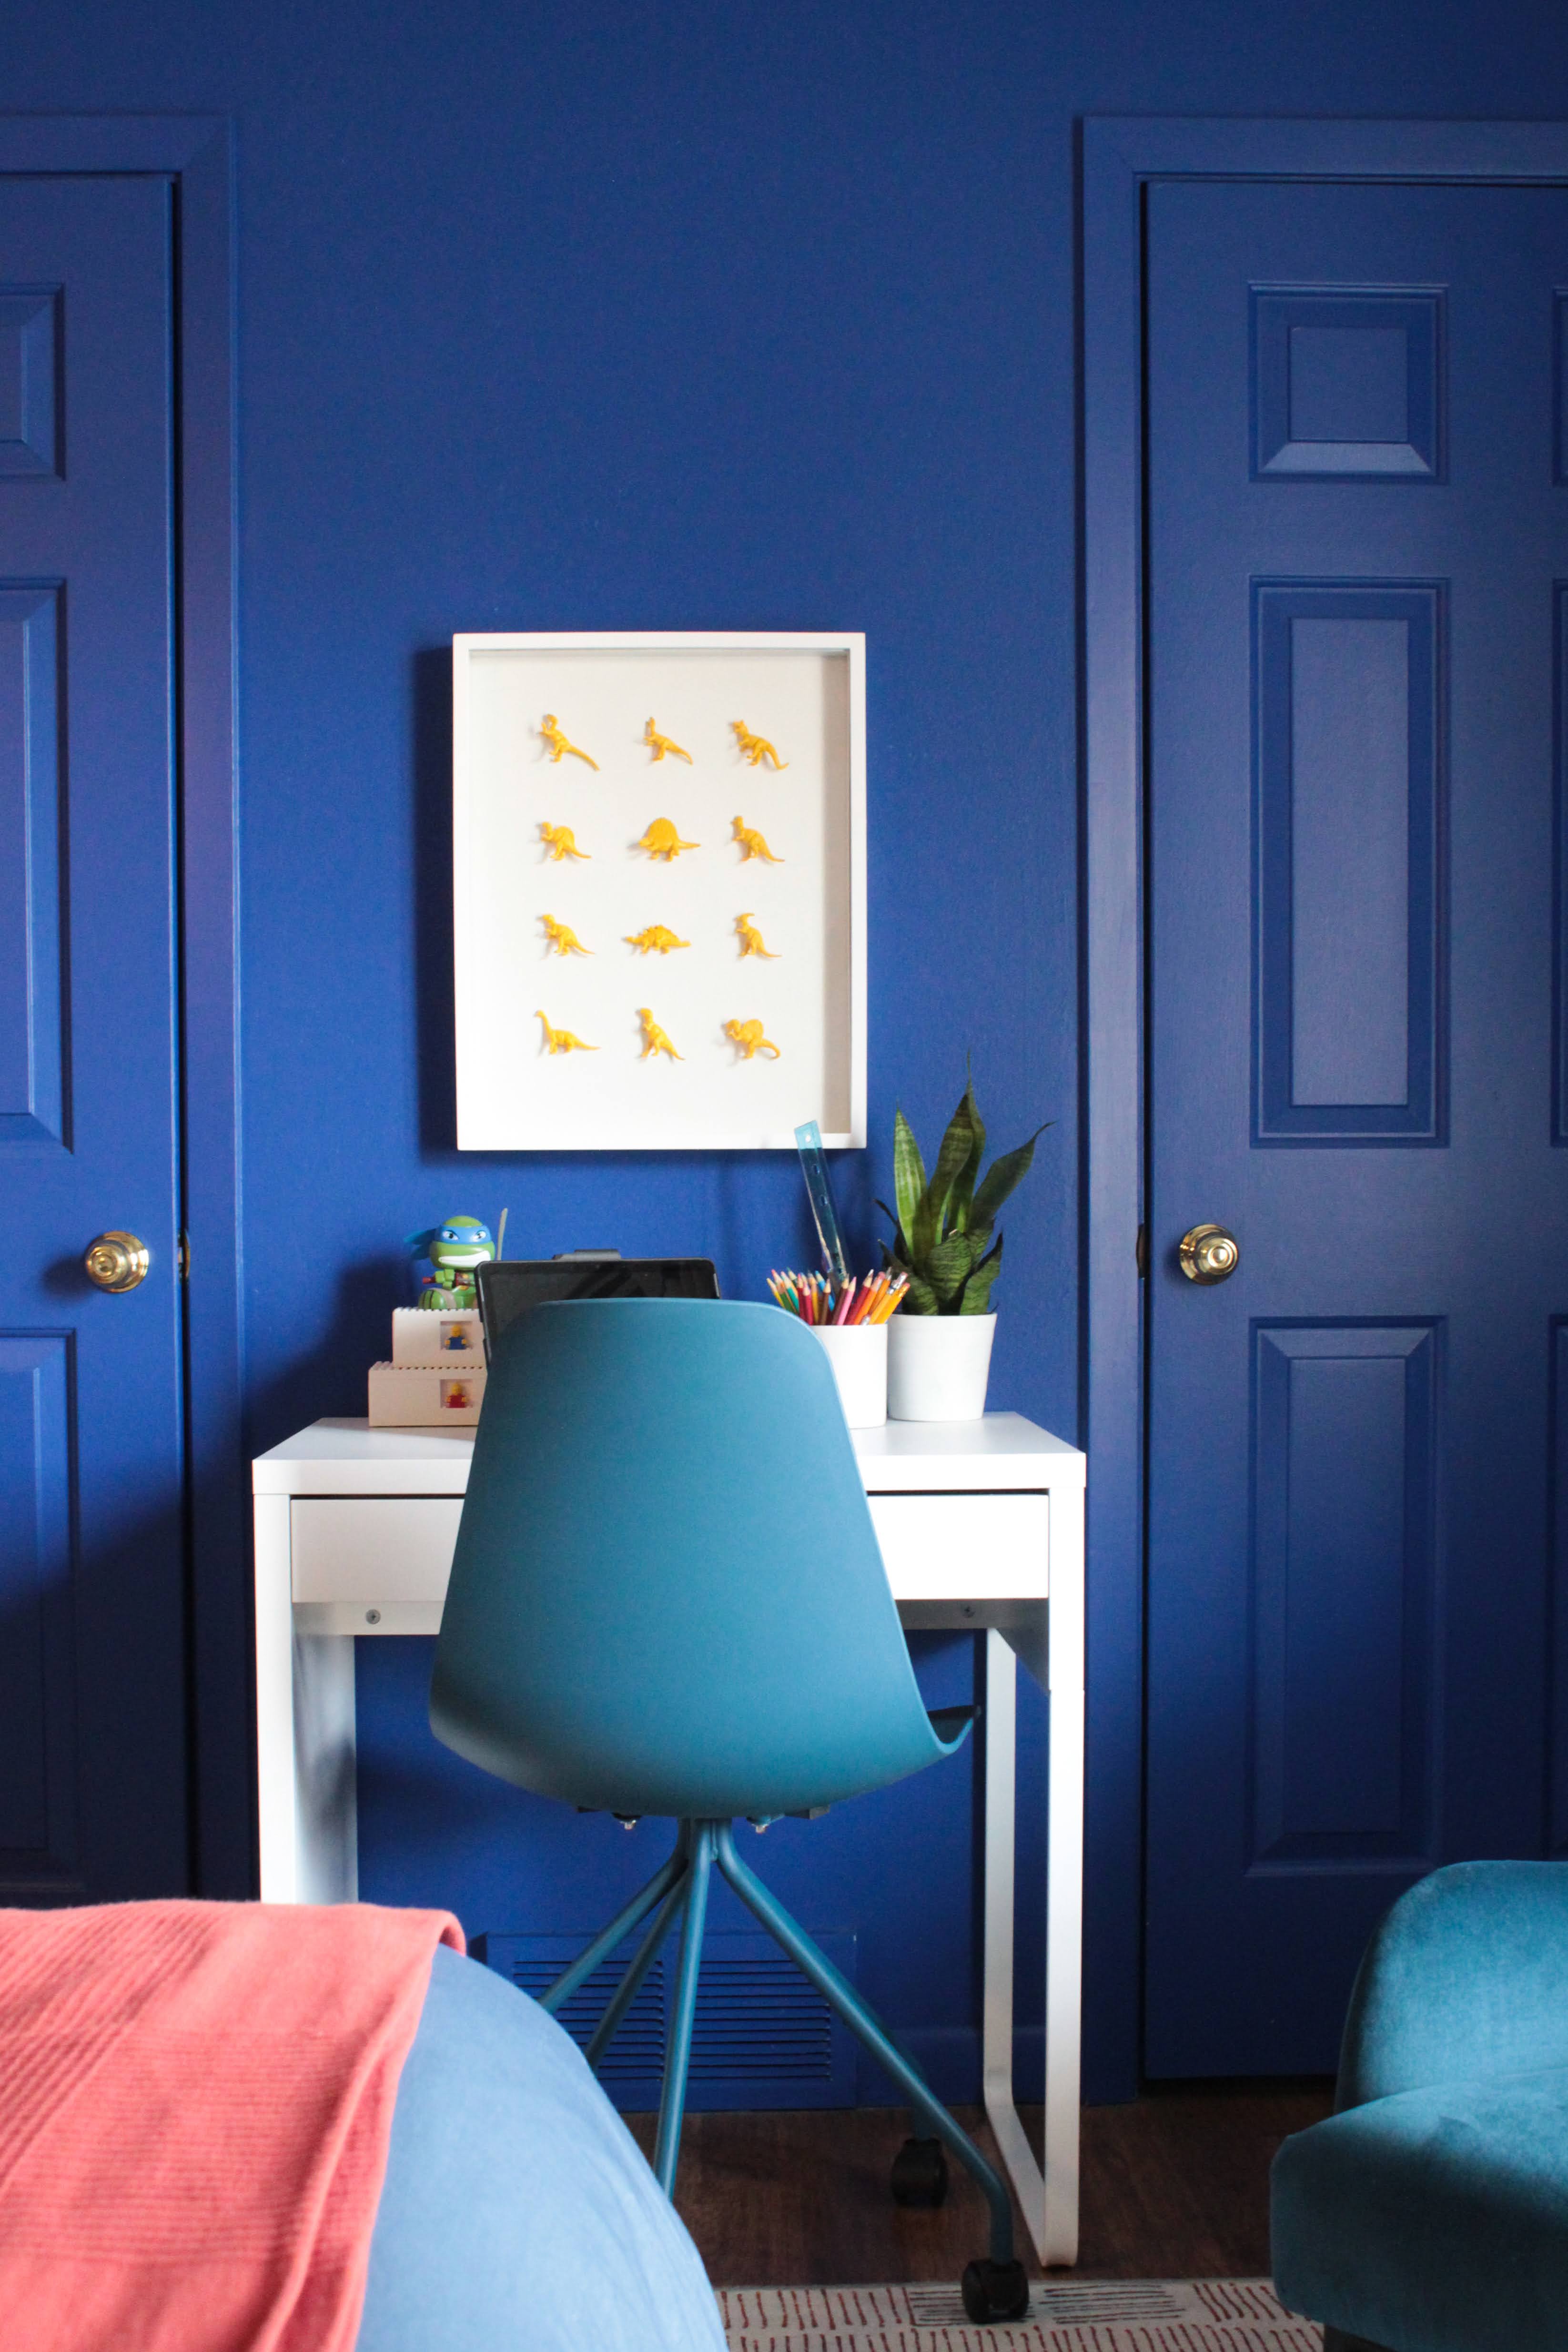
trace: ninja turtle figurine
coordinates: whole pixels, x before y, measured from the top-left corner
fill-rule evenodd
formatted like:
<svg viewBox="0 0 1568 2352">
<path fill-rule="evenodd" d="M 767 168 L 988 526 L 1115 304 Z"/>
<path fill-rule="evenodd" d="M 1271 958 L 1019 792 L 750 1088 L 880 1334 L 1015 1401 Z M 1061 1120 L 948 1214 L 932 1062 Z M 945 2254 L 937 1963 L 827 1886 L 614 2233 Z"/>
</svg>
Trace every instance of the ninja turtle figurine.
<svg viewBox="0 0 1568 2352">
<path fill-rule="evenodd" d="M 417 1257 L 428 1258 L 434 1271 L 423 1277 L 418 1307 L 443 1312 L 472 1310 L 477 1306 L 475 1267 L 497 1255 L 489 1227 L 470 1216 L 452 1216 L 440 1226 L 407 1237 L 407 1244 Z"/>
</svg>

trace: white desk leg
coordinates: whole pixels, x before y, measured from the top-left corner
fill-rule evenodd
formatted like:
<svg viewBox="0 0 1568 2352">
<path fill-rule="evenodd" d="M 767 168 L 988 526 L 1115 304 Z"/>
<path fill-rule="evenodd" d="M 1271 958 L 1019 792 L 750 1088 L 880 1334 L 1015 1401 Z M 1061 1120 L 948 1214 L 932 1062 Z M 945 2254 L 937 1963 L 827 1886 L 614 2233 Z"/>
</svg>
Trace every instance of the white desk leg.
<svg viewBox="0 0 1568 2352">
<path fill-rule="evenodd" d="M 1072 2264 L 1077 2259 L 1079 2230 L 1084 1740 L 1084 1500 L 1082 1487 L 1054 1488 L 1051 1499 L 1051 1596 L 1049 1614 L 1048 1861 L 1046 1910 L 1045 2059 L 1045 2210 L 1040 2257 L 1045 2264 Z"/>
<path fill-rule="evenodd" d="M 987 1633 L 984 1728 L 985 1807 L 982 2054 L 983 2095 L 986 2112 L 1037 2251 L 1044 2260 L 1046 2190 L 1013 2100 L 1013 2000 L 1015 1882 L 1017 1660 L 1002 1633 L 992 1628 Z"/>
<path fill-rule="evenodd" d="M 255 1502 L 256 1688 L 260 1899 L 275 1903 L 352 1901 L 357 1897 L 357 1840 L 354 1643 L 348 1636 L 295 1636 L 292 1604 L 289 1497 L 263 1494 Z"/>
</svg>

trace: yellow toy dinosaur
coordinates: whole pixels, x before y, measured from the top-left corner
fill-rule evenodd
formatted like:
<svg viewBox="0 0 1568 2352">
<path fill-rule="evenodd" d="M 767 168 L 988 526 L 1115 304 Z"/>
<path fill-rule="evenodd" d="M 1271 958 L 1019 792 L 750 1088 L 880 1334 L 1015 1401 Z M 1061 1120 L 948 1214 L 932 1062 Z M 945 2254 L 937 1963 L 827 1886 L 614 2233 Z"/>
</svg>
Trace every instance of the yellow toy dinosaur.
<svg viewBox="0 0 1568 2352">
<path fill-rule="evenodd" d="M 690 942 L 679 938 L 664 926 L 656 924 L 648 927 L 636 935 L 623 935 L 625 940 L 640 952 L 656 951 L 664 956 L 673 950 L 689 947 Z"/>
<path fill-rule="evenodd" d="M 657 731 L 653 719 L 651 715 L 646 722 L 643 741 L 653 750 L 654 763 L 663 761 L 667 754 L 678 757 L 689 764 L 693 764 L 690 753 Z"/>
<path fill-rule="evenodd" d="M 749 1060 L 760 1050 L 777 1058 L 781 1057 L 780 1049 L 764 1036 L 761 1020 L 752 1019 L 747 1021 L 729 1020 L 723 1024 L 725 1033 L 738 1048 L 744 1058 Z"/>
<path fill-rule="evenodd" d="M 662 858 L 668 864 L 683 852 L 696 848 L 702 845 L 681 839 L 672 820 L 663 817 L 653 820 L 643 836 L 634 846 L 646 851 L 654 859 Z"/>
<path fill-rule="evenodd" d="M 559 862 L 569 857 L 581 860 L 590 858 L 590 854 L 578 850 L 572 829 L 565 825 L 554 825 L 541 820 L 538 830 L 548 847 L 547 862 Z"/>
<path fill-rule="evenodd" d="M 556 952 L 562 957 L 574 953 L 585 955 L 594 952 L 584 948 L 572 929 L 547 913 L 541 915 L 540 921 Z"/>
<path fill-rule="evenodd" d="M 742 755 L 752 767 L 769 764 L 776 771 L 789 765 L 781 761 L 773 744 L 768 740 L 749 731 L 743 721 L 731 722 Z"/>
<path fill-rule="evenodd" d="M 738 815 L 733 819 L 735 841 L 742 847 L 743 862 L 754 856 L 771 863 L 786 862 L 773 855 L 759 831 L 747 826 L 742 817 Z"/>
<path fill-rule="evenodd" d="M 564 754 L 569 754 L 580 760 L 597 772 L 600 764 L 579 747 L 570 742 L 559 726 L 555 714 L 546 714 L 540 730 L 541 738 L 550 746 L 550 757 L 552 763 L 559 763 Z"/>
<path fill-rule="evenodd" d="M 752 915 L 744 912 L 736 918 L 735 927 L 741 942 L 740 951 L 742 958 L 751 955 L 776 960 L 777 951 L 767 950 L 760 932 L 756 929 Z"/>
<path fill-rule="evenodd" d="M 644 1043 L 641 1059 L 662 1053 L 674 1059 L 682 1059 L 664 1029 L 654 1019 L 650 1008 L 639 1008 L 639 1018 L 643 1024 Z"/>
<path fill-rule="evenodd" d="M 599 1049 L 587 1044 L 569 1030 L 553 1028 L 544 1012 L 540 1009 L 537 1013 L 543 1025 L 545 1049 L 552 1055 L 579 1050 L 595 1051 Z"/>
</svg>

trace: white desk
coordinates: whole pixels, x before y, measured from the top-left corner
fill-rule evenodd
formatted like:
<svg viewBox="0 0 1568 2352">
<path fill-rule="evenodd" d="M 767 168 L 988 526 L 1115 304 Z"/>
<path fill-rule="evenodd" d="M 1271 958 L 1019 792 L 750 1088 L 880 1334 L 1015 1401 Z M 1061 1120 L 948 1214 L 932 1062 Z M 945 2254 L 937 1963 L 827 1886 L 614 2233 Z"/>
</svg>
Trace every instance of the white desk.
<svg viewBox="0 0 1568 2352">
<path fill-rule="evenodd" d="M 893 1591 L 906 1628 L 986 1630 L 983 2073 L 985 2105 L 1042 2263 L 1072 2263 L 1077 2251 L 1083 1750 L 1083 1455 L 1020 1416 L 1002 1413 L 965 1424 L 899 1423 L 855 1433 L 855 1444 Z M 352 1900 L 357 1892 L 353 1637 L 437 1632 L 471 1457 L 473 1431 L 371 1429 L 363 1420 L 319 1421 L 254 1463 L 261 1895 L 267 1901 Z M 1016 1654 L 1049 1693 L 1044 2173 L 1036 2166 L 1012 2101 Z"/>
</svg>

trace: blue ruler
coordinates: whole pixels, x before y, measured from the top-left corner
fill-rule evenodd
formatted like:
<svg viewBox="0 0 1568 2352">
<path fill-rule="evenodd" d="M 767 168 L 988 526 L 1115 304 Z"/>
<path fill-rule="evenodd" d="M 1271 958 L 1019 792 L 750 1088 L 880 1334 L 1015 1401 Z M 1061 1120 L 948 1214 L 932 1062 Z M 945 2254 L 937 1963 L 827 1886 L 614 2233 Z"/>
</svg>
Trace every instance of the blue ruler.
<svg viewBox="0 0 1568 2352">
<path fill-rule="evenodd" d="M 849 1268 L 837 1213 L 832 1195 L 819 1121 L 810 1121 L 794 1130 L 807 1190 L 818 1235 L 824 1271 L 847 1284 Z"/>
</svg>

